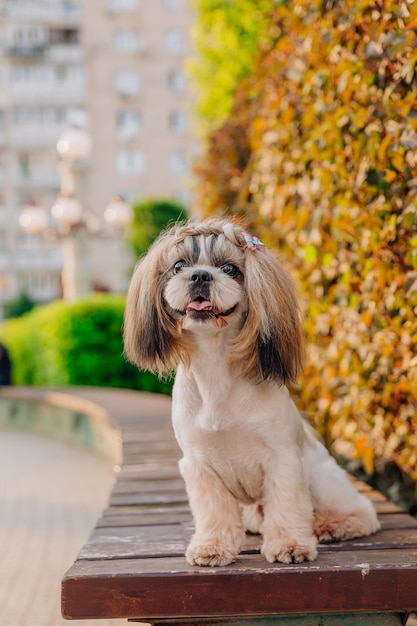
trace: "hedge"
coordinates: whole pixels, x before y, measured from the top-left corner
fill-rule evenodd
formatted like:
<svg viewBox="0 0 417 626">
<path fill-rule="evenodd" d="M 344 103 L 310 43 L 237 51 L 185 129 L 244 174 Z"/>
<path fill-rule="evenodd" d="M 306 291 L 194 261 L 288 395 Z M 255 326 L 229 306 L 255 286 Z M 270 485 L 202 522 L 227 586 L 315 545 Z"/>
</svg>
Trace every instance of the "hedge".
<svg viewBox="0 0 417 626">
<path fill-rule="evenodd" d="M 258 53 L 251 76 L 242 82 L 235 94 L 233 110 L 226 122 L 209 136 L 206 152 L 198 165 L 197 205 L 208 215 L 219 212 L 243 215 L 251 228 L 282 256 L 299 285 L 306 316 L 307 362 L 297 393 L 299 408 L 308 412 L 334 452 L 360 462 L 368 477 L 391 461 L 413 480 L 417 480 L 417 208 L 417 4 L 410 1 L 318 0 L 294 0 L 290 3 L 272 1 L 268 31 L 270 49 Z"/>
<path fill-rule="evenodd" d="M 10 352 L 13 370 L 13 384 L 50 386 L 82 385 L 130 388 L 156 392 L 171 393 L 171 381 L 161 381 L 151 374 L 138 371 L 136 367 L 128 363 L 123 356 L 122 333 L 123 316 L 125 301 L 124 297 L 104 294 L 90 297 L 71 304 L 61 301 L 37 308 L 21 317 L 7 320 L 0 326 L 0 338 Z"/>
</svg>

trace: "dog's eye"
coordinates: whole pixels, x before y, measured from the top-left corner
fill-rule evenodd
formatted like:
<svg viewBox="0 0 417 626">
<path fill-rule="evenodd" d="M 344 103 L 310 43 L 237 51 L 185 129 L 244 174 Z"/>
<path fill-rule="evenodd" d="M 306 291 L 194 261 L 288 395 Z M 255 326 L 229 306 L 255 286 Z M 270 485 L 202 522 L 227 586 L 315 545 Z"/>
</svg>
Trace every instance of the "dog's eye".
<svg viewBox="0 0 417 626">
<path fill-rule="evenodd" d="M 174 274 L 176 274 L 180 272 L 182 268 L 186 266 L 186 262 L 184 260 L 180 260 L 175 263 L 173 268 Z"/>
<path fill-rule="evenodd" d="M 235 278 L 240 275 L 240 271 L 238 267 L 231 263 L 227 263 L 220 268 L 222 272 L 233 278 Z"/>
</svg>

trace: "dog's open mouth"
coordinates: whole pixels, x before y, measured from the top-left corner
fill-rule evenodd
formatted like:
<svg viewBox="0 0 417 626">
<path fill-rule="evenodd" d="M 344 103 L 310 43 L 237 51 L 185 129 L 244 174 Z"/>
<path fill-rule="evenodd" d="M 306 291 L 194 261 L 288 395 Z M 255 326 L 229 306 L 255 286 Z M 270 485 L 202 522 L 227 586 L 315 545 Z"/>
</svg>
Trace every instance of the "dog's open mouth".
<svg viewBox="0 0 417 626">
<path fill-rule="evenodd" d="M 221 310 L 214 307 L 212 303 L 202 297 L 199 297 L 194 300 L 188 304 L 185 311 L 182 312 L 183 315 L 187 315 L 186 314 L 195 319 L 208 319 L 212 317 L 219 318 L 226 317 L 234 312 L 237 306 L 237 304 L 227 310 Z"/>
</svg>

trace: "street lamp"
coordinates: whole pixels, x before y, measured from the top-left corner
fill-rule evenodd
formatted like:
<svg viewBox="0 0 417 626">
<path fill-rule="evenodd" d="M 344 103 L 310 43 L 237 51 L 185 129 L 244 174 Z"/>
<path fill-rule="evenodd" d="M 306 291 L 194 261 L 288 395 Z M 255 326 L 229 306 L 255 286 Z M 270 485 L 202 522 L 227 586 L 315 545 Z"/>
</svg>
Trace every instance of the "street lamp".
<svg viewBox="0 0 417 626">
<path fill-rule="evenodd" d="M 37 235 L 46 230 L 48 223 L 48 216 L 46 210 L 38 205 L 34 202 L 28 202 L 23 208 L 20 214 L 19 223 L 22 229 L 29 234 Z"/>
<path fill-rule="evenodd" d="M 19 220 L 22 229 L 30 235 L 48 235 L 60 239 L 63 253 L 62 284 L 64 300 L 72 301 L 91 292 L 91 277 L 88 241 L 90 237 L 102 236 L 110 234 L 102 225 L 97 226 L 98 220 L 86 212 L 84 207 L 86 174 L 92 150 L 92 140 L 87 131 L 77 126 L 70 126 L 60 135 L 57 142 L 57 151 L 60 158 L 58 165 L 61 187 L 60 192 L 51 209 L 52 215 L 56 222 L 56 229 L 49 228 L 49 217 L 46 210 L 32 202 L 23 207 Z M 115 230 L 124 230 L 133 218 L 132 208 L 118 196 L 111 200 L 104 212 L 104 220 Z"/>
</svg>

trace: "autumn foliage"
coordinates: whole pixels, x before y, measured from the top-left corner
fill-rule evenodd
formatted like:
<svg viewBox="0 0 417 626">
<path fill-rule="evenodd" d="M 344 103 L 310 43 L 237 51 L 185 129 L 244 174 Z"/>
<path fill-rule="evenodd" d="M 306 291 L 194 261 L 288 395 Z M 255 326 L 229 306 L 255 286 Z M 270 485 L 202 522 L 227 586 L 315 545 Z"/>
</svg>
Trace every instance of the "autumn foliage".
<svg viewBox="0 0 417 626">
<path fill-rule="evenodd" d="M 205 155 L 197 165 L 199 208 L 205 215 L 220 212 L 243 215 L 251 228 L 285 260 L 299 285 L 306 316 L 307 360 L 297 393 L 298 406 L 309 414 L 335 451 L 360 460 L 369 475 L 387 459 L 395 462 L 414 480 L 417 475 L 417 2 L 392 0 L 294 0 L 290 3 L 271 2 L 267 31 L 268 49 L 259 51 L 250 76 L 241 81 L 234 95 L 233 108 L 227 120 L 209 135 Z"/>
</svg>

